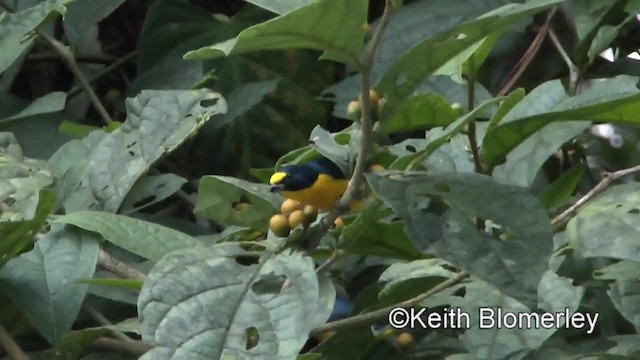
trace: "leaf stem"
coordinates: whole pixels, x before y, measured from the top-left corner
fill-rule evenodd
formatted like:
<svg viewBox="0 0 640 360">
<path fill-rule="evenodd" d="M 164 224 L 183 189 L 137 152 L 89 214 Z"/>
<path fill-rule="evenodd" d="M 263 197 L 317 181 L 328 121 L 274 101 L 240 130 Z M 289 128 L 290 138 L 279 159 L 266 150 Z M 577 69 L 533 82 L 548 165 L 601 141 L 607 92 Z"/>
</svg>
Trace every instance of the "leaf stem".
<svg viewBox="0 0 640 360">
<path fill-rule="evenodd" d="M 1 348 L 3 348 L 10 357 L 15 360 L 29 360 L 29 358 L 19 346 L 4 327 L 0 323 L 0 342 Z"/>
<path fill-rule="evenodd" d="M 366 169 L 366 163 L 370 150 L 373 134 L 373 117 L 370 96 L 369 92 L 371 88 L 370 82 L 370 78 L 376 51 L 381 44 L 384 31 L 389 21 L 393 7 L 392 0 L 386 0 L 384 10 L 379 24 L 373 36 L 369 46 L 363 53 L 360 59 L 361 67 L 361 88 L 362 108 L 360 149 L 356 159 L 356 163 L 352 175 L 345 192 L 339 200 L 333 210 L 323 218 L 320 226 L 308 237 L 306 245 L 307 249 L 314 249 L 319 243 L 321 238 L 331 227 L 339 216 L 349 211 L 352 203 L 362 197 L 363 188 L 365 180 L 364 174 Z"/>
<path fill-rule="evenodd" d="M 640 165 L 636 165 L 636 166 L 616 171 L 612 173 L 606 173 L 601 181 L 575 203 L 563 212 L 552 219 L 551 224 L 555 226 L 563 223 L 575 215 L 576 211 L 597 195 L 606 189 L 612 182 L 629 175 L 640 172 Z"/>
<path fill-rule="evenodd" d="M 119 276 L 124 279 L 139 280 L 145 280 L 145 275 L 138 271 L 130 267 L 125 263 L 112 257 L 112 256 L 102 249 L 101 248 L 99 255 L 98 264 L 105 269 Z"/>
<path fill-rule="evenodd" d="M 114 324 L 110 321 L 101 313 L 94 307 L 90 303 L 85 302 L 82 306 L 85 311 L 95 320 L 102 326 L 111 326 Z M 113 334 L 115 336 L 124 341 L 135 341 L 123 332 L 119 330 L 111 328 L 110 330 Z"/>
<path fill-rule="evenodd" d="M 549 30 L 549 36 L 554 46 L 557 50 L 565 62 L 568 68 L 569 72 L 569 81 L 568 92 L 570 96 L 576 95 L 578 83 L 580 76 L 580 71 L 576 65 L 573 62 L 563 47 L 562 43 L 559 40 L 554 30 L 551 27 Z"/>
<path fill-rule="evenodd" d="M 330 331 L 341 329 L 374 324 L 387 318 L 390 311 L 396 308 L 407 308 L 415 305 L 439 292 L 455 285 L 467 279 L 470 275 L 466 272 L 462 272 L 457 275 L 435 286 L 429 290 L 415 297 L 399 303 L 380 309 L 348 318 L 327 323 L 312 329 L 309 336 L 313 336 Z"/>
<path fill-rule="evenodd" d="M 134 51 L 115 61 L 108 66 L 103 69 L 97 74 L 88 81 L 89 84 L 92 84 L 111 72 L 116 69 L 120 67 L 131 60 L 137 56 L 137 50 Z M 72 98 L 79 94 L 83 91 L 83 86 L 74 86 L 67 94 L 67 98 Z"/>
</svg>

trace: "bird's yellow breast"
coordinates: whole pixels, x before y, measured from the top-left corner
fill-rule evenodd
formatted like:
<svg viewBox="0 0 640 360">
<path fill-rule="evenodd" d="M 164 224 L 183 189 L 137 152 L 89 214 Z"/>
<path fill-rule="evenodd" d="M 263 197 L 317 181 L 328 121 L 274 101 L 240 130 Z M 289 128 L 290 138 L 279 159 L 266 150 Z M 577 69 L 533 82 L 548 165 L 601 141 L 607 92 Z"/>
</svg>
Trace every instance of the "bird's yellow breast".
<svg viewBox="0 0 640 360">
<path fill-rule="evenodd" d="M 304 189 L 297 191 L 282 191 L 281 193 L 284 197 L 299 201 L 301 203 L 313 206 L 321 210 L 329 210 L 333 208 L 336 202 L 343 194 L 346 190 L 349 181 L 345 179 L 336 179 L 326 174 L 320 174 L 313 185 Z"/>
</svg>

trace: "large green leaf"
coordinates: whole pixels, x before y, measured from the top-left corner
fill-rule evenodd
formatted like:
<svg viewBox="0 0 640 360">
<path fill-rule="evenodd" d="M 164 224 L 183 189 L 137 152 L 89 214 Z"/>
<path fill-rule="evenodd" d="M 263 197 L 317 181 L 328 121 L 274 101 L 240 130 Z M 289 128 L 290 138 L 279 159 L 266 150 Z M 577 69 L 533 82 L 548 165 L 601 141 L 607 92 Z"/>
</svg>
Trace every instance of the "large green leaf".
<svg viewBox="0 0 640 360">
<path fill-rule="evenodd" d="M 78 211 L 70 214 L 55 218 L 53 222 L 71 224 L 86 230 L 99 233 L 106 240 L 133 253 L 152 260 L 159 260 L 165 255 L 176 250 L 199 246 L 200 244 L 196 239 L 183 233 L 164 226 L 126 216 L 96 211 Z"/>
<path fill-rule="evenodd" d="M 639 197 L 640 191 L 640 183 L 634 182 L 628 184 L 613 186 L 595 198 L 582 208 L 578 213 L 567 225 L 567 234 L 569 243 L 575 250 L 578 255 L 585 258 L 602 257 L 640 261 L 640 243 L 638 235 L 640 231 L 640 223 L 638 219 L 640 215 Z"/>
<path fill-rule="evenodd" d="M 312 3 L 315 0 L 245 0 L 248 2 L 255 5 L 270 11 L 279 15 L 289 12 Z"/>
<path fill-rule="evenodd" d="M 453 110 L 450 105 L 442 96 L 434 95 L 419 94 L 409 98 L 390 121 L 386 122 L 380 130 L 386 134 L 390 134 L 402 132 L 408 132 L 418 130 L 427 130 L 430 128 L 439 126 L 445 127 L 457 119 L 458 115 L 457 111 Z"/>
<path fill-rule="evenodd" d="M 548 209 L 552 209 L 564 204 L 572 195 L 587 170 L 587 166 L 581 163 L 574 166 L 565 172 L 561 174 L 561 176 L 542 192 L 539 197 L 544 206 Z"/>
<path fill-rule="evenodd" d="M 387 99 L 381 114 L 381 120 L 393 117 L 406 100 L 418 89 L 421 84 L 439 68 L 444 65 L 453 57 L 464 51 L 486 37 L 505 30 L 512 24 L 561 2 L 561 0 L 535 0 L 522 4 L 510 4 L 484 15 L 476 21 L 459 26 L 452 30 L 437 35 L 427 39 L 402 54 L 386 72 L 375 88 Z"/>
<path fill-rule="evenodd" d="M 0 260 L 0 268 L 5 265 L 8 261 L 21 253 L 33 240 L 38 232 L 45 226 L 48 216 L 53 212 L 56 202 L 55 194 L 49 190 L 42 190 L 38 196 L 38 204 L 32 219 L 14 222 L 4 222 L 0 223 Z"/>
<path fill-rule="evenodd" d="M 500 184 L 489 177 L 473 173 L 452 173 L 398 172 L 386 171 L 366 175 L 369 183 L 378 196 L 390 205 L 405 223 L 405 230 L 418 249 L 437 256 L 496 286 L 505 293 L 530 305 L 535 303 L 538 285 L 547 267 L 547 263 L 553 248 L 551 227 L 546 212 L 537 199 L 525 188 Z M 478 232 L 474 220 L 475 216 L 488 220 L 500 227 L 506 240 L 499 240 L 488 234 Z"/>
<path fill-rule="evenodd" d="M 268 185 L 253 183 L 244 180 L 222 176 L 206 176 L 201 178 L 198 198 L 194 212 L 199 215 L 208 218 L 226 226 L 231 225 L 245 226 L 265 231 L 267 230 L 269 218 L 278 211 L 283 200 L 279 195 L 271 193 Z M 239 203 L 245 203 L 251 206 L 238 209 L 234 206 Z"/>
<path fill-rule="evenodd" d="M 630 322 L 635 326 L 640 326 L 640 282 L 637 278 L 632 280 L 620 280 L 611 284 L 607 292 L 617 310 Z"/>
<path fill-rule="evenodd" d="M 488 11 L 509 3 L 509 0 L 458 0 L 454 2 L 447 0 L 431 0 L 429 1 L 414 1 L 395 9 L 383 34 L 381 43 L 373 64 L 371 77 L 374 84 L 378 82 L 386 69 L 390 67 L 399 56 L 424 40 L 432 37 L 442 32 L 451 30 L 457 26 L 474 20 L 479 16 Z M 432 76 L 425 79 L 415 93 L 421 93 L 442 95 L 451 103 L 467 103 L 467 89 L 465 85 L 454 81 L 449 77 L 445 76 Z M 341 81 L 326 89 L 323 93 L 327 98 L 331 98 L 336 104 L 333 115 L 339 117 L 346 118 L 346 109 L 349 102 L 359 97 L 361 76 L 357 74 Z M 492 97 L 479 83 L 475 85 L 475 103 L 482 103 Z M 374 31 L 377 26 L 379 19 L 371 25 Z"/>
<path fill-rule="evenodd" d="M 71 141 L 59 149 L 50 160 L 65 187 L 60 192 L 67 212 L 88 209 L 115 212 L 120 208 L 122 202 L 136 182 L 159 158 L 175 149 L 193 134 L 213 115 L 227 112 L 226 103 L 220 94 L 207 90 L 196 91 L 143 91 L 140 95 L 127 100 L 127 120 L 122 126 L 108 134 L 101 131 L 94 131 L 88 138 Z"/>
<path fill-rule="evenodd" d="M 24 51 L 33 45 L 33 36 L 28 33 L 39 26 L 52 13 L 64 14 L 66 9 L 63 5 L 74 0 L 47 0 L 39 4 L 13 14 L 4 14 L 0 18 L 0 73 L 4 72 L 20 55 Z"/>
<path fill-rule="evenodd" d="M 133 186 L 123 201 L 120 212 L 124 214 L 132 213 L 164 200 L 178 191 L 188 180 L 174 174 L 160 174 L 162 175 L 146 176 L 139 179 Z"/>
<path fill-rule="evenodd" d="M 70 42 L 77 45 L 83 38 L 89 29 L 118 8 L 126 0 L 75 0 L 69 7 L 67 12 L 64 17 L 64 23 L 65 35 Z"/>
<path fill-rule="evenodd" d="M 66 94 L 62 92 L 52 92 L 35 100 L 28 105 L 12 114 L 4 116 L 0 116 L 0 123 L 4 123 L 18 120 L 32 116 L 48 113 L 57 112 L 63 110 L 66 102 Z"/>
<path fill-rule="evenodd" d="M 0 132 L 0 200 L 6 207 L 0 214 L 0 221 L 13 221 L 30 220 L 35 214 L 39 199 L 39 192 L 53 183 L 52 171 L 48 164 L 44 161 L 23 156 L 22 150 L 15 137 L 12 133 Z"/>
<path fill-rule="evenodd" d="M 562 94 L 560 80 L 554 80 L 533 91 L 510 112 L 506 115 L 499 126 L 489 130 L 483 141 L 482 155 L 487 164 L 492 167 L 500 163 L 507 155 L 513 149 L 539 130 L 552 122 L 584 120 L 632 124 L 640 123 L 640 93 L 636 85 L 638 78 L 624 75 L 607 79 L 595 80 L 591 83 L 577 96 L 571 97 Z M 535 103 L 539 105 L 530 106 Z"/>
<path fill-rule="evenodd" d="M 354 65 L 359 63 L 359 56 L 364 44 L 364 34 L 363 25 L 366 21 L 368 1 L 362 0 L 355 0 L 348 2 L 337 2 L 330 0 L 318 0 L 310 4 L 296 9 L 267 22 L 256 25 L 243 31 L 235 38 L 189 52 L 185 55 L 185 59 L 208 59 L 261 50 L 270 50 L 296 48 L 314 49 L 323 51 L 322 59 L 332 60 Z"/>
<path fill-rule="evenodd" d="M 316 312 L 319 306 L 319 285 L 312 260 L 297 253 L 286 253 L 275 255 L 265 255 L 253 263 L 247 261 L 245 252 L 235 245 L 227 244 L 203 250 L 190 250 L 173 253 L 160 261 L 148 275 L 138 302 L 138 309 L 142 323 L 142 339 L 157 346 L 150 352 L 155 359 L 187 358 L 197 360 L 263 357 L 261 358 L 294 359 L 306 341 L 310 330 L 317 325 Z M 248 337 L 255 339 L 256 343 L 252 344 Z"/>
<path fill-rule="evenodd" d="M 10 261 L 0 272 L 0 285 L 16 305 L 20 307 L 43 337 L 51 344 L 58 344 L 70 330 L 76 319 L 89 285 L 76 283 L 75 280 L 92 277 L 97 263 L 99 248 L 98 240 L 90 233 L 66 227 L 59 227 L 37 241 L 33 250 Z"/>
</svg>

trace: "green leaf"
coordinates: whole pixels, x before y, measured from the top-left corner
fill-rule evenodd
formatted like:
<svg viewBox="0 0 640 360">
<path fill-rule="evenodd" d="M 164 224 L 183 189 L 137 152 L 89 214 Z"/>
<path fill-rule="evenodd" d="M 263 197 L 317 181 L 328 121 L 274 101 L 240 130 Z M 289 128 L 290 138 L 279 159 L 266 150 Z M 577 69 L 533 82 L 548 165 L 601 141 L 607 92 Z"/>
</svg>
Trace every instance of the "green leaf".
<svg viewBox="0 0 640 360">
<path fill-rule="evenodd" d="M 496 167 L 493 171 L 493 177 L 497 180 L 507 183 L 528 187 L 532 186 L 540 170 L 549 157 L 557 153 L 558 149 L 564 144 L 583 132 L 591 126 L 591 122 L 587 121 L 579 121 L 570 123 L 554 123 L 547 125 L 529 137 L 521 143 L 507 155 L 507 161 L 503 164 Z"/>
<path fill-rule="evenodd" d="M 252 183 L 244 180 L 222 176 L 205 176 L 201 178 L 198 193 L 199 194 L 194 213 L 212 220 L 225 226 L 232 225 L 244 226 L 267 232 L 269 218 L 278 211 L 283 200 L 280 196 L 270 192 L 270 186 L 263 184 Z M 239 211 L 233 207 L 239 203 L 247 203 L 251 206 Z"/>
<path fill-rule="evenodd" d="M 264 81 L 245 84 L 237 88 L 226 97 L 229 111 L 224 114 L 213 118 L 211 124 L 206 128 L 208 131 L 223 127 L 231 123 L 237 118 L 251 109 L 261 101 L 267 95 L 272 92 L 277 88 L 278 83 L 275 79 L 270 81 Z"/>
<path fill-rule="evenodd" d="M 488 166 L 492 168 L 503 160 L 508 153 L 530 136 L 550 123 L 557 121 L 572 121 L 589 120 L 599 122 L 609 122 L 623 124 L 637 124 L 640 120 L 640 95 L 636 86 L 637 78 L 623 75 L 612 78 L 594 81 L 577 96 L 569 97 L 564 93 L 560 80 L 554 80 L 541 85 L 533 91 L 510 112 L 503 120 L 500 125 L 488 131 L 483 141 L 482 156 Z"/>
<path fill-rule="evenodd" d="M 314 327 L 319 298 L 319 285 L 311 259 L 295 253 L 262 256 L 257 262 L 249 263 L 241 259 L 247 255 L 242 249 L 233 245 L 229 246 L 177 252 L 162 259 L 148 275 L 138 302 L 138 310 L 142 324 L 142 340 L 156 345 L 149 355 L 156 359 L 169 359 L 176 356 L 193 359 L 251 358 L 259 355 L 266 358 L 295 359 L 307 339 L 310 330 Z M 247 335 L 256 334 L 257 345 L 248 348 Z M 286 278 L 289 285 L 282 288 Z"/>
<path fill-rule="evenodd" d="M 133 289 L 138 290 L 142 289 L 143 281 L 137 280 L 126 279 L 112 278 L 95 278 L 91 279 L 81 279 L 76 282 L 86 284 L 93 285 L 97 285 L 114 287 L 128 289 Z"/>
<path fill-rule="evenodd" d="M 200 246 L 199 242 L 194 238 L 183 233 L 161 225 L 121 215 L 95 211 L 85 210 L 54 218 L 52 222 L 70 224 L 86 230 L 99 233 L 106 240 L 128 251 L 151 260 L 158 260 L 168 253 L 181 249 Z"/>
<path fill-rule="evenodd" d="M 64 17 L 64 25 L 65 35 L 70 42 L 76 45 L 84 38 L 87 31 L 89 31 L 90 27 L 98 23 L 118 8 L 126 0 L 75 0 L 68 8 L 67 12 Z"/>
<path fill-rule="evenodd" d="M 594 270 L 593 275 L 594 279 L 607 280 L 617 280 L 622 281 L 637 280 L 640 276 L 640 263 L 638 262 L 626 260 L 623 260 L 618 262 L 596 270 Z"/>
<path fill-rule="evenodd" d="M 58 346 L 55 347 L 55 353 L 64 358 L 65 359 L 78 359 L 82 353 L 84 353 L 90 345 L 94 343 L 98 338 L 108 334 L 113 330 L 125 332 L 135 332 L 135 328 L 140 326 L 135 321 L 131 321 L 125 320 L 125 321 L 112 325 L 88 328 L 72 332 L 64 337 Z"/>
<path fill-rule="evenodd" d="M 294 10 L 269 21 L 256 25 L 242 31 L 236 38 L 188 52 L 183 58 L 190 60 L 202 60 L 262 50 L 269 50 L 299 48 L 322 50 L 323 54 L 320 59 L 332 60 L 358 66 L 360 53 L 364 45 L 364 34 L 363 25 L 366 21 L 368 1 L 362 0 L 355 0 L 348 2 L 337 2 L 330 0 L 319 0 Z"/>
<path fill-rule="evenodd" d="M 48 18 L 50 14 L 55 13 L 63 15 L 65 12 L 64 4 L 71 2 L 73 0 L 47 0 L 39 4 L 13 14 L 5 13 L 0 17 L 0 73 L 4 72 L 20 55 L 24 51 L 33 45 L 33 36 L 29 34 L 32 31 Z"/>
<path fill-rule="evenodd" d="M 576 254 L 584 258 L 603 257 L 640 261 L 640 254 L 637 250 L 640 246 L 638 234 L 640 227 L 638 220 L 640 216 L 640 210 L 638 194 L 640 194 L 640 183 L 636 182 L 613 186 L 586 204 L 567 225 L 566 230 L 569 243 L 575 250 Z"/>
<path fill-rule="evenodd" d="M 456 275 L 451 271 L 443 266 L 452 266 L 446 262 L 440 259 L 423 259 L 413 261 L 406 263 L 398 263 L 390 265 L 379 278 L 378 283 L 381 288 L 380 296 L 382 297 L 384 293 L 389 291 L 394 287 L 408 280 L 417 279 L 422 279 L 428 277 L 435 277 L 450 278 Z"/>
<path fill-rule="evenodd" d="M 402 54 L 386 72 L 376 87 L 376 91 L 385 97 L 386 101 L 381 113 L 381 121 L 393 117 L 403 103 L 413 94 L 423 81 L 451 59 L 484 38 L 497 32 L 501 32 L 514 23 L 561 2 L 561 0 L 536 0 L 521 4 L 511 4 L 486 14 L 477 20 L 457 27 L 452 30 L 441 33 L 425 40 Z"/>
<path fill-rule="evenodd" d="M 593 62 L 596 56 L 608 47 L 612 39 L 608 40 L 603 35 L 611 30 L 605 30 L 612 27 L 606 25 L 624 14 L 624 10 L 629 0 L 616 0 L 603 12 L 596 22 L 590 21 L 589 24 L 591 27 L 585 37 L 582 38 L 575 48 L 573 59 L 578 67 L 583 67 Z M 621 25 L 625 24 L 628 20 L 625 20 Z M 619 32 L 619 28 L 614 37 Z"/>
<path fill-rule="evenodd" d="M 276 14 L 281 15 L 310 4 L 314 2 L 314 0 L 246 0 L 246 1 L 259 7 L 263 8 L 272 12 Z"/>
<path fill-rule="evenodd" d="M 348 146 L 340 144 L 336 141 L 335 134 L 330 133 L 318 125 L 312 131 L 309 137 L 309 142 L 311 143 L 311 147 L 320 154 L 333 162 L 341 169 L 343 174 L 350 174 L 349 157 L 349 153 Z"/>
<path fill-rule="evenodd" d="M 7 207 L 0 213 L 0 222 L 7 221 L 14 221 L 29 220 L 33 218 L 37 208 L 39 199 L 39 192 L 54 182 L 51 169 L 45 161 L 25 157 L 20 146 L 12 133 L 0 132 L 0 201 Z"/>
<path fill-rule="evenodd" d="M 573 166 L 567 171 L 562 173 L 559 178 L 548 187 L 544 191 L 539 197 L 543 205 L 548 209 L 552 209 L 562 205 L 569 199 L 577 187 L 580 181 L 586 172 L 588 167 L 584 164 L 580 163 Z"/>
<path fill-rule="evenodd" d="M 497 110 L 490 119 L 488 127 L 490 129 L 500 124 L 503 119 L 518 103 L 524 99 L 525 95 L 525 90 L 521 88 L 512 91 L 504 100 L 500 105 Z"/>
<path fill-rule="evenodd" d="M 10 261 L 0 272 L 0 284 L 15 304 L 21 308 L 41 335 L 52 345 L 60 343 L 75 321 L 87 291 L 88 285 L 74 283 L 76 279 L 89 278 L 93 276 L 97 262 L 99 250 L 98 241 L 92 234 L 67 227 L 61 227 L 52 231 L 37 241 L 33 250 Z"/>
<path fill-rule="evenodd" d="M 82 124 L 75 122 L 67 120 L 63 120 L 58 127 L 58 131 L 62 134 L 67 135 L 71 137 L 81 139 L 88 136 L 92 132 L 101 128 L 89 125 Z"/>
<path fill-rule="evenodd" d="M 389 258 L 405 260 L 423 259 L 423 255 L 413 245 L 404 232 L 404 227 L 402 223 L 398 222 L 390 222 L 386 217 L 386 212 L 378 210 L 373 206 L 368 206 L 358 216 L 354 221 L 344 227 L 342 234 L 345 250 L 350 254 L 366 256 L 383 256 Z"/>
<path fill-rule="evenodd" d="M 383 171 L 367 174 L 368 182 L 375 193 L 393 208 L 396 213 L 405 223 L 405 231 L 418 249 L 447 261 L 469 273 L 493 284 L 505 293 L 528 304 L 534 303 L 539 282 L 547 268 L 547 263 L 553 248 L 551 226 L 545 210 L 534 196 L 525 188 L 500 184 L 489 177 L 473 173 L 459 173 L 443 172 L 439 173 Z M 486 233 L 478 233 L 473 216 L 489 220 L 498 226 L 508 240 L 498 240 Z"/>
<path fill-rule="evenodd" d="M 383 124 L 379 130 L 385 134 L 389 134 L 419 130 L 426 130 L 433 127 L 446 127 L 458 118 L 458 113 L 452 109 L 447 100 L 438 95 L 420 94 L 411 97 L 403 104 L 393 118 Z"/>
<path fill-rule="evenodd" d="M 6 123 L 37 115 L 61 111 L 64 109 L 66 100 L 66 94 L 63 92 L 52 92 L 33 101 L 29 105 L 17 112 L 7 117 L 0 118 L 0 124 L 6 125 Z"/>
<path fill-rule="evenodd" d="M 177 192 L 188 180 L 174 174 L 160 174 L 162 175 L 145 176 L 139 179 L 133 186 L 123 201 L 120 210 L 121 214 L 129 214 L 140 210 L 162 201 Z"/>
<path fill-rule="evenodd" d="M 610 284 L 609 289 L 607 292 L 616 309 L 630 322 L 635 326 L 640 326 L 640 282 L 637 278 L 633 280 L 619 280 Z"/>
<path fill-rule="evenodd" d="M 143 285 L 143 281 L 122 279 L 111 273 L 106 271 L 97 271 L 94 279 L 81 279 L 77 282 L 85 283 L 89 285 L 88 293 L 99 297 L 121 303 L 136 305 L 140 291 Z M 129 264 L 135 268 L 134 264 Z"/>
<path fill-rule="evenodd" d="M 101 131 L 95 131 L 86 139 L 72 141 L 61 147 L 51 159 L 57 175 L 63 178 L 64 189 L 59 191 L 65 200 L 65 208 L 68 213 L 86 209 L 116 212 L 131 189 L 140 177 L 160 158 L 175 149 L 192 135 L 213 115 L 227 112 L 226 103 L 220 94 L 207 90 L 197 91 L 144 91 L 134 98 L 127 99 L 127 120 L 122 126 L 108 134 Z"/>
<path fill-rule="evenodd" d="M 56 200 L 55 194 L 51 191 L 47 190 L 42 190 L 38 196 L 38 203 L 35 211 L 35 215 L 29 220 L 14 222 L 4 222 L 0 223 L 0 252 L 0 269 L 11 259 L 18 255 L 33 241 L 37 234 L 45 225 L 48 217 L 53 211 L 55 206 Z"/>
</svg>

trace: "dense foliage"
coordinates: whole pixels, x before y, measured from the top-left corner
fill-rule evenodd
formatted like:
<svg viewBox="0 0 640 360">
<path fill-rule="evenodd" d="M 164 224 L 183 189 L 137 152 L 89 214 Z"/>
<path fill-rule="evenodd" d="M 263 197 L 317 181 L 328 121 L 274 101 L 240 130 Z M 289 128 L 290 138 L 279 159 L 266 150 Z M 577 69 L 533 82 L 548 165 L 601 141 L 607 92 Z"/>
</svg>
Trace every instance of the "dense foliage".
<svg viewBox="0 0 640 360">
<path fill-rule="evenodd" d="M 244 1 L 130 0 L 0 0 L 0 346 L 6 359 L 484 359 L 632 359 L 640 357 L 640 186 L 633 175 L 639 171 L 640 61 L 630 56 L 640 48 L 640 1 L 634 0 L 248 0 Z M 320 156 L 328 158 L 351 176 L 351 185 L 334 211 L 319 214 L 270 191 L 269 176 L 285 164 L 302 164 Z M 388 313 L 395 307 L 419 310 L 425 322 L 454 310 L 469 315 L 468 323 L 391 328 Z M 480 316 L 487 308 L 522 314 L 553 314 L 559 319 L 550 326 L 484 326 Z M 364 193 L 368 201 L 357 213 L 345 210 Z M 607 49 L 614 56 L 608 61 L 600 55 Z"/>
</svg>

